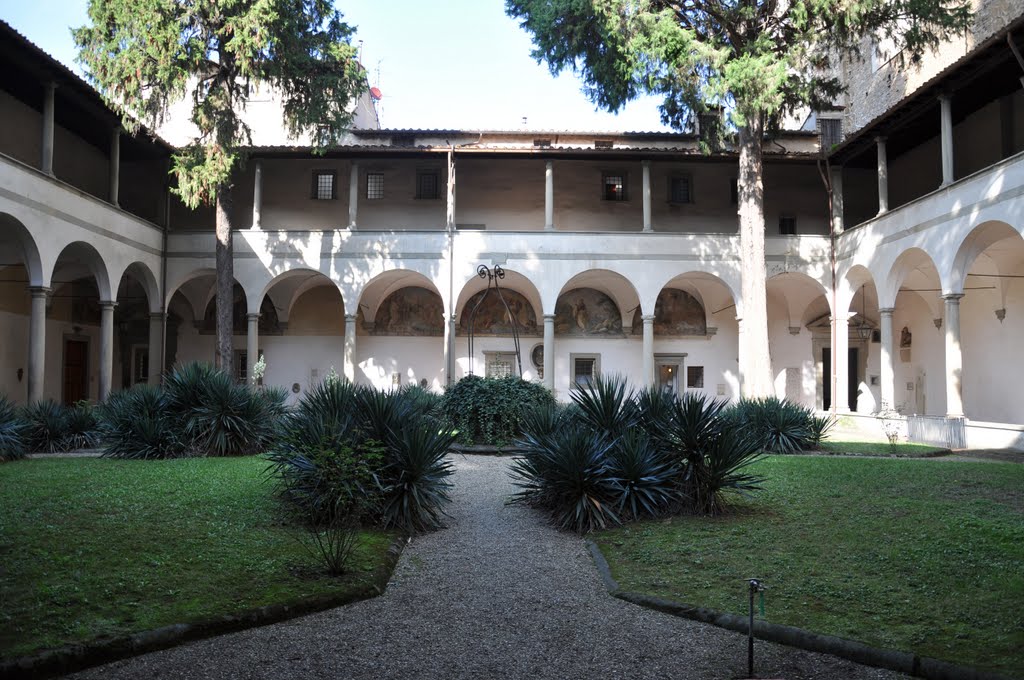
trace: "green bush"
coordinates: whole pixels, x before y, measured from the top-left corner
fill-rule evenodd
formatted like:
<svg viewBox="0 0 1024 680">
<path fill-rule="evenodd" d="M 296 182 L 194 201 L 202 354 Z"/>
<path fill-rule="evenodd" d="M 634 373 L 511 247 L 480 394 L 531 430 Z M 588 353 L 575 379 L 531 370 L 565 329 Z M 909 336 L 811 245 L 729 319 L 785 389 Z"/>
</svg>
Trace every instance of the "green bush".
<svg viewBox="0 0 1024 680">
<path fill-rule="evenodd" d="M 26 452 L 26 424 L 19 416 L 17 407 L 4 395 L 0 395 L 0 462 L 10 461 L 23 458 Z"/>
<path fill-rule="evenodd" d="M 741 399 L 731 410 L 730 417 L 740 426 L 749 428 L 754 438 L 761 442 L 762 450 L 767 453 L 790 454 L 813 448 L 816 444 L 815 416 L 811 409 L 793 402 L 775 397 L 754 399 Z"/>
<path fill-rule="evenodd" d="M 169 408 L 167 394 L 158 387 L 146 384 L 140 384 L 111 395 L 107 401 L 96 408 L 99 425 L 100 443 L 105 457 L 129 459 L 162 459 L 182 456 L 186 451 L 179 438 L 180 424 Z"/>
<path fill-rule="evenodd" d="M 444 458 L 455 438 L 450 431 L 439 426 L 428 399 L 412 390 L 382 392 L 368 387 L 359 388 L 339 379 L 327 379 L 307 392 L 294 410 L 285 417 L 281 436 L 267 456 L 281 496 L 309 522 L 319 526 L 335 513 L 340 498 L 352 498 L 354 494 L 365 501 L 362 519 L 409 532 L 438 528 L 449 497 L 451 466 Z M 334 534 L 322 534 L 333 542 L 324 549 L 340 548 L 342 536 L 334 526 Z M 349 475 L 356 462 L 371 474 Z M 363 480 L 354 488 L 353 480 Z"/>
<path fill-rule="evenodd" d="M 554 398 L 550 391 L 541 385 L 512 376 L 498 379 L 468 376 L 446 390 L 442 398 L 440 408 L 446 423 L 458 432 L 458 441 L 464 444 L 479 444 L 501 446 L 507 445 L 521 435 L 524 414 L 535 407 L 554 404 Z"/>
<path fill-rule="evenodd" d="M 60 404 L 51 399 L 44 399 L 25 406 L 21 411 L 20 418 L 25 423 L 24 438 L 26 447 L 29 451 L 52 453 L 69 451 L 96 446 L 98 440 L 97 425 L 89 405 L 82 403 L 70 407 Z"/>
</svg>

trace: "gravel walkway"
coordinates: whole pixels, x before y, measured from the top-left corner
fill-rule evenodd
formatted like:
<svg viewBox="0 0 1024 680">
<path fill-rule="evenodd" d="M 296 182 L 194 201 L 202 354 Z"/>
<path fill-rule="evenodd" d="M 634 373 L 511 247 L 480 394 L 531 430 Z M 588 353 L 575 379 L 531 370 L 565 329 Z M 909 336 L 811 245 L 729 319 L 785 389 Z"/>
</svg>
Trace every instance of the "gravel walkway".
<svg viewBox="0 0 1024 680">
<path fill-rule="evenodd" d="M 531 509 L 503 505 L 512 490 L 507 474 L 508 459 L 457 455 L 454 500 L 448 528 L 417 539 L 406 548 L 386 594 L 378 598 L 275 625 L 227 635 L 93 669 L 75 676 L 85 678 L 494 678 L 737 678 L 746 675 L 746 636 L 639 608 L 608 595 L 580 538 L 554 531 Z M 896 678 L 895 674 L 804 651 L 757 642 L 757 672 L 761 678 Z"/>
</svg>

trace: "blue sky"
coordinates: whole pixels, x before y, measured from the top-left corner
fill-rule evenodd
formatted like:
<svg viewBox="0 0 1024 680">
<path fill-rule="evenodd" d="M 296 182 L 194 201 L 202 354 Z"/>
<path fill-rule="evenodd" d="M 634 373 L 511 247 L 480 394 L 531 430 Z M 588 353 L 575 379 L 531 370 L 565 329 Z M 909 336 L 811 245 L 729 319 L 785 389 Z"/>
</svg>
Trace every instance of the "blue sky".
<svg viewBox="0 0 1024 680">
<path fill-rule="evenodd" d="M 525 116 L 529 129 L 592 130 L 662 130 L 655 98 L 647 98 L 633 102 L 617 115 L 597 111 L 581 92 L 579 81 L 569 72 L 556 78 L 530 57 L 531 43 L 528 34 L 504 14 L 504 0 L 337 0 L 346 20 L 358 27 L 356 39 L 363 39 L 363 61 L 371 75 L 371 83 L 382 89 L 381 119 L 385 127 L 409 128 L 520 129 Z M 0 0 L 0 16 L 37 45 L 79 72 L 68 28 L 86 23 L 86 0 Z"/>
</svg>

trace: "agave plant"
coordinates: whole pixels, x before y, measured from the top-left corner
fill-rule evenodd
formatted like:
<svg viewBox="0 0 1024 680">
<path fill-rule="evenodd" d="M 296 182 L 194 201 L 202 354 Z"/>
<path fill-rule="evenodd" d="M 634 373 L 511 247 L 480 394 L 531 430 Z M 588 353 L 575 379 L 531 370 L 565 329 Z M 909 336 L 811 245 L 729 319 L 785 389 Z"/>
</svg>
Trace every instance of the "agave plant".
<svg viewBox="0 0 1024 680">
<path fill-rule="evenodd" d="M 763 450 L 768 453 L 791 454 L 811 447 L 813 436 L 811 428 L 813 413 L 810 409 L 796 403 L 774 397 L 756 399 L 743 399 L 734 408 L 733 419 L 738 423 L 751 429 L 755 437 L 759 439 Z"/>
<path fill-rule="evenodd" d="M 105 457 L 129 459 L 160 459 L 177 457 L 185 454 L 185 447 L 179 438 L 179 424 L 169 410 L 167 396 L 160 388 L 141 383 L 129 389 L 112 394 L 105 403 L 96 408 L 99 433 L 99 441 Z"/>
<path fill-rule="evenodd" d="M 383 520 L 386 526 L 395 527 L 408 532 L 421 531 L 437 528 L 441 525 L 444 505 L 450 502 L 449 491 L 452 485 L 448 479 L 453 473 L 451 463 L 445 458 L 456 438 L 454 432 L 439 429 L 430 423 L 408 423 L 394 439 L 386 472 L 387 484 L 383 509 Z"/>
<path fill-rule="evenodd" d="M 82 401 L 67 409 L 66 418 L 66 429 L 62 444 L 62 450 L 90 449 L 97 447 L 99 439 L 98 425 L 93 408 L 88 402 Z"/>
<path fill-rule="evenodd" d="M 22 421 L 14 404 L 5 395 L 0 395 L 0 462 L 15 460 L 24 457 L 26 450 L 25 442 L 26 424 Z"/>
<path fill-rule="evenodd" d="M 833 415 L 829 414 L 825 416 L 812 416 L 808 425 L 809 435 L 809 442 L 812 448 L 818 448 L 823 440 L 827 439 L 831 430 L 835 427 L 837 421 Z"/>
<path fill-rule="evenodd" d="M 599 375 L 585 387 L 575 386 L 571 393 L 571 399 L 578 409 L 581 420 L 595 431 L 602 433 L 610 439 L 617 438 L 636 425 L 640 418 L 633 392 L 628 386 L 626 378 L 618 375 Z"/>
<path fill-rule="evenodd" d="M 675 394 L 655 386 L 647 386 L 636 393 L 635 399 L 637 407 L 639 426 L 662 448 L 670 446 L 670 442 L 665 441 L 663 435 L 668 428 L 677 398 Z"/>
<path fill-rule="evenodd" d="M 617 513 L 624 519 L 637 519 L 647 517 L 657 517 L 680 500 L 678 485 L 679 466 L 660 452 L 644 430 L 632 430 L 618 439 L 611 455 L 610 471 L 618 480 Z"/>
<path fill-rule="evenodd" d="M 513 460 L 510 472 L 514 484 L 522 489 L 512 496 L 511 501 L 523 503 L 546 510 L 557 527 L 583 533 L 617 524 L 620 520 L 615 509 L 621 490 L 620 480 L 616 477 L 609 455 L 612 444 L 606 437 L 598 436 L 582 425 L 575 423 L 539 436 L 528 436 L 520 443 L 526 451 L 522 457 Z"/>
<path fill-rule="evenodd" d="M 745 468 L 755 462 L 760 456 L 760 443 L 750 432 L 740 428 L 726 427 L 706 443 L 699 457 L 700 463 L 696 465 L 697 457 L 692 455 L 684 488 L 692 510 L 699 514 L 715 515 L 724 512 L 728 507 L 728 492 L 746 494 L 761 489 L 762 477 L 745 472 Z"/>
<path fill-rule="evenodd" d="M 25 432 L 25 440 L 26 446 L 30 451 L 51 453 L 64 451 L 69 424 L 68 408 L 50 399 L 45 399 L 27 405 L 22 409 L 21 416 L 26 425 Z"/>
<path fill-rule="evenodd" d="M 369 387 L 364 387 L 357 390 L 356 400 L 366 436 L 379 442 L 391 442 L 402 429 L 416 413 L 412 400 L 400 391 L 387 392 Z"/>
</svg>

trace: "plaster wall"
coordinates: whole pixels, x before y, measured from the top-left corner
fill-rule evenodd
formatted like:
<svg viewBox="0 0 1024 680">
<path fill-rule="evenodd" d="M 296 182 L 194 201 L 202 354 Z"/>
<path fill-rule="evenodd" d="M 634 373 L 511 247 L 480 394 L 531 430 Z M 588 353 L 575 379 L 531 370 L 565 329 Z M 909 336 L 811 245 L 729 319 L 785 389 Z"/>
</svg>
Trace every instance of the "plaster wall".
<svg viewBox="0 0 1024 680">
<path fill-rule="evenodd" d="M 41 113 L 13 97 L 4 90 L 0 90 L 0 118 L 5 122 L 0 127 L 0 152 L 35 168 L 40 168 L 42 140 L 42 120 Z"/>
<path fill-rule="evenodd" d="M 1020 338 L 1024 337 L 1024 285 L 1019 278 L 1010 283 L 1004 298 L 999 290 L 969 290 L 960 303 L 962 348 L 963 354 L 963 396 L 965 415 L 972 420 L 1006 423 L 1024 423 L 1024 402 L 1020 397 L 1019 376 L 1024 375 L 1024 361 L 1020 349 Z M 994 313 L 996 309 L 1007 309 L 1004 321 L 999 322 Z M 993 279 L 982 279 L 984 286 Z M 973 280 L 971 285 L 978 285 L 977 280 Z"/>
</svg>

